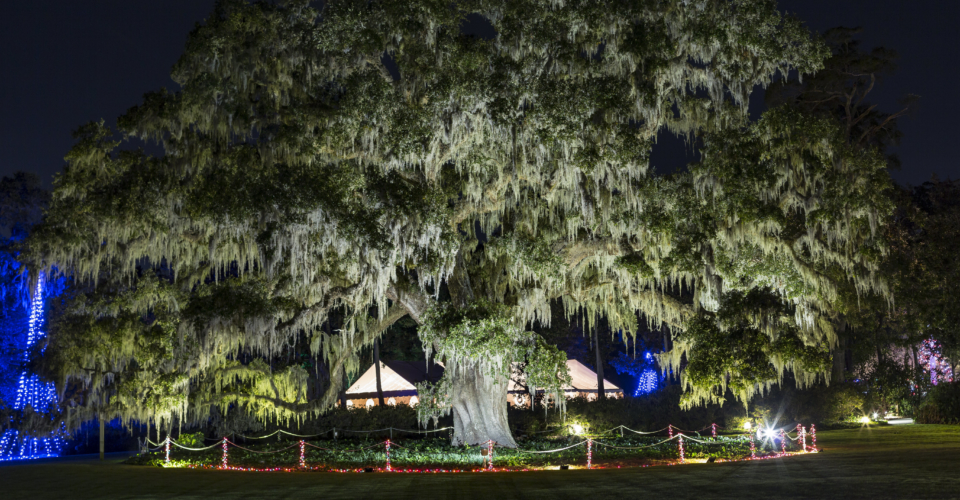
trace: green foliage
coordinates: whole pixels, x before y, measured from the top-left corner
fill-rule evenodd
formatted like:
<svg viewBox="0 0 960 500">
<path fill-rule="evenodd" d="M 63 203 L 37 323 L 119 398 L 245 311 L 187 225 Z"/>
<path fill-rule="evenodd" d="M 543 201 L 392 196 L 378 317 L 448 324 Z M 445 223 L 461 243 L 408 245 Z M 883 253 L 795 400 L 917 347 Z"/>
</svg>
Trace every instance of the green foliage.
<svg viewBox="0 0 960 500">
<path fill-rule="evenodd" d="M 943 381 L 929 392 L 927 399 L 916 412 L 914 418 L 917 423 L 926 424 L 960 424 L 960 382 L 947 383 Z"/>
<path fill-rule="evenodd" d="M 181 434 L 177 436 L 176 441 L 181 444 L 188 447 L 204 447 L 205 445 L 203 432 L 198 432 L 191 434 Z"/>
<path fill-rule="evenodd" d="M 482 469 L 486 446 L 452 446 L 448 440 L 440 438 L 412 439 L 391 439 L 391 466 L 395 469 L 419 469 L 436 468 L 470 470 Z M 305 460 L 308 466 L 324 469 L 354 469 L 370 467 L 380 468 L 387 464 L 382 441 L 368 440 L 340 439 L 308 442 L 325 449 L 306 447 Z M 511 468 L 548 467 L 566 464 L 586 465 L 585 444 L 559 452 L 543 454 L 530 454 L 523 451 L 541 451 L 558 449 L 583 440 L 537 438 L 524 441 L 522 450 L 496 448 L 494 454 L 494 466 Z M 608 435 L 602 442 L 621 447 L 646 447 L 638 450 L 622 450 L 595 445 L 593 451 L 593 463 L 625 463 L 629 465 L 673 462 L 679 457 L 676 441 L 656 445 L 663 437 L 635 437 L 621 438 Z M 232 447 L 228 458 L 230 465 L 244 467 L 287 467 L 296 468 L 299 464 L 299 448 L 294 441 L 264 443 L 244 443 L 243 446 L 261 452 L 280 452 L 267 454 L 249 452 Z M 705 445 L 691 441 L 685 442 L 685 457 L 690 458 L 742 458 L 750 454 L 749 441 L 734 437 L 717 439 Z M 220 466 L 223 452 L 216 450 L 205 452 L 176 451 L 170 462 L 175 466 Z M 141 455 L 127 462 L 143 465 L 164 466 L 164 456 L 162 452 Z"/>
<path fill-rule="evenodd" d="M 526 437 L 568 435 L 570 424 L 577 423 L 592 432 L 599 432 L 622 425 L 640 431 L 651 431 L 665 428 L 670 425 L 689 430 L 701 429 L 713 423 L 725 428 L 724 413 L 719 405 L 710 404 L 688 410 L 682 410 L 679 405 L 682 389 L 679 385 L 670 385 L 655 393 L 637 398 L 610 398 L 592 401 L 579 397 L 566 401 L 566 413 L 561 415 L 557 412 L 533 412 L 528 409 L 511 408 L 509 415 L 511 427 L 520 437 L 518 443 L 522 445 Z"/>
<path fill-rule="evenodd" d="M 796 376 L 809 378 L 827 370 L 830 360 L 829 351 L 824 344 L 809 346 L 804 344 L 800 330 L 788 320 L 795 312 L 783 304 L 770 291 L 754 290 L 747 293 L 733 292 L 723 295 L 717 314 L 703 314 L 690 321 L 684 331 L 677 335 L 677 343 L 683 346 L 689 357 L 682 378 L 684 387 L 691 389 L 680 403 L 688 407 L 707 400 L 723 403 L 725 390 L 730 390 L 737 399 L 745 403 L 759 390 L 770 387 L 774 382 L 782 382 L 784 373 L 789 370 Z M 718 380 L 722 381 L 719 389 L 713 389 Z"/>
<path fill-rule="evenodd" d="M 421 402 L 418 406 L 421 424 L 449 413 L 451 392 L 455 390 L 450 381 L 453 371 L 467 362 L 478 364 L 486 377 L 506 381 L 512 374 L 514 364 L 523 361 L 525 383 L 537 388 L 562 407 L 565 401 L 563 390 L 571 381 L 566 365 L 566 354 L 553 345 L 548 344 L 536 333 L 524 331 L 517 326 L 517 320 L 508 306 L 479 300 L 463 308 L 450 307 L 448 303 L 430 309 L 423 317 L 419 335 L 424 344 L 428 356 L 435 350 L 438 358 L 448 363 L 443 377 L 438 384 L 421 383 L 417 385 Z"/>
<path fill-rule="evenodd" d="M 828 385 L 820 384 L 802 389 L 783 387 L 773 389 L 770 393 L 751 402 L 749 414 L 741 407 L 727 408 L 727 421 L 737 420 L 737 426 L 741 425 L 746 418 L 755 423 L 766 422 L 772 424 L 775 420 L 781 423 L 799 422 L 816 424 L 820 428 L 825 425 L 834 425 L 846 422 L 857 421 L 871 410 L 860 386 L 854 383 L 843 383 L 835 382 Z"/>
<path fill-rule="evenodd" d="M 333 406 L 344 373 L 359 368 L 358 354 L 404 314 L 419 321 L 431 311 L 468 307 L 483 298 L 489 315 L 470 319 L 473 310 L 443 312 L 458 320 L 423 326 L 424 347 L 448 358 L 475 356 L 499 374 L 513 360 L 529 363 L 528 378 L 552 391 L 561 353 L 524 332 L 550 320 L 550 302 L 560 300 L 567 316 L 604 317 L 612 331 L 636 332 L 638 314 L 680 330 L 701 310 L 714 313 L 725 290 L 763 289 L 797 314 L 770 322 L 800 336 L 804 347 L 830 343 L 837 282 L 849 281 L 856 290 L 886 291 L 873 274 L 878 245 L 872 230 L 887 208 L 881 195 L 887 179 L 877 155 L 845 145 L 836 126 L 800 113 L 775 109 L 754 126 L 746 123 L 750 91 L 791 73 L 819 70 L 827 48 L 768 0 L 629 2 L 507 0 L 458 2 L 455 9 L 435 1 L 374 2 L 359 8 L 354 0 L 257 2 L 225 0 L 190 35 L 172 76 L 179 88 L 150 93 L 117 122 L 125 138 L 141 138 L 164 148 L 160 157 L 124 147 L 102 122 L 80 127 L 45 220 L 32 237 L 26 257 L 37 268 L 59 267 L 96 291 L 76 298 L 76 321 L 61 321 L 52 336 L 63 336 L 62 377 L 81 380 L 99 394 L 134 394 L 112 410 L 129 419 L 202 418 L 215 408 L 239 403 L 261 418 L 297 419 Z M 704 161 L 685 174 L 660 176 L 648 168 L 653 140 L 663 131 L 705 137 Z M 288 356 L 303 345 L 323 359 L 331 375 L 322 397 L 305 401 L 296 390 L 304 375 Z M 465 36 L 457 29 L 469 15 L 489 20 L 497 36 L 491 41 Z M 717 371 L 703 370 L 694 401 L 724 384 Z M 141 394 L 151 391 L 149 373 L 169 381 L 158 401 Z M 795 342 L 764 354 L 803 354 Z M 680 342 L 670 360 L 697 355 Z M 777 366 L 810 364 L 792 359 L 772 362 Z M 399 79 L 387 71 L 387 60 L 395 62 Z"/>
</svg>

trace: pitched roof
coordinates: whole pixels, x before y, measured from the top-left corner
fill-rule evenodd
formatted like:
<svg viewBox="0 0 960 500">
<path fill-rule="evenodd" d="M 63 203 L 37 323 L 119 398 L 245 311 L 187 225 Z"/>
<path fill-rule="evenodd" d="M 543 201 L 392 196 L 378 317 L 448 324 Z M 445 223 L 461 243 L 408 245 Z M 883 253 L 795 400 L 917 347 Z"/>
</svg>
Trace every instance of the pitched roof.
<svg viewBox="0 0 960 500">
<path fill-rule="evenodd" d="M 415 384 L 424 381 L 437 382 L 443 374 L 444 369 L 442 365 L 434 363 L 428 368 L 425 362 L 387 361 L 381 361 L 381 387 L 384 392 L 405 391 L 416 391 Z M 571 376 L 571 384 L 563 389 L 568 392 L 597 392 L 597 373 L 574 358 L 566 362 L 568 372 Z M 376 393 L 376 379 L 375 368 L 372 366 L 355 381 L 345 393 L 349 394 L 365 394 Z M 522 384 L 522 374 L 514 374 L 508 385 L 508 392 L 525 392 L 526 388 Z M 620 388 L 605 378 L 604 383 L 604 392 L 620 392 Z"/>
<path fill-rule="evenodd" d="M 567 392 L 593 392 L 597 391 L 597 373 L 576 359 L 568 359 L 566 362 L 567 370 L 571 377 L 571 384 L 562 388 Z M 523 375 L 515 372 L 511 378 L 508 387 L 508 392 L 526 392 Z M 622 390 L 604 377 L 604 392 L 618 392 Z"/>
<path fill-rule="evenodd" d="M 566 362 L 568 371 L 571 376 L 571 384 L 565 390 L 570 391 L 574 390 L 579 391 L 597 391 L 598 387 L 597 380 L 597 373 L 593 370 L 577 360 L 571 359 Z M 605 378 L 604 379 L 604 392 L 617 392 L 622 390 L 620 388 Z"/>
<path fill-rule="evenodd" d="M 435 364 L 431 365 L 428 370 L 425 362 L 387 361 L 381 361 L 381 387 L 384 392 L 393 391 L 409 391 L 416 390 L 415 384 L 424 381 L 437 382 L 443 374 L 443 368 Z M 362 374 L 346 392 L 348 394 L 376 393 L 376 378 L 375 367 L 371 366 L 367 371 Z"/>
</svg>

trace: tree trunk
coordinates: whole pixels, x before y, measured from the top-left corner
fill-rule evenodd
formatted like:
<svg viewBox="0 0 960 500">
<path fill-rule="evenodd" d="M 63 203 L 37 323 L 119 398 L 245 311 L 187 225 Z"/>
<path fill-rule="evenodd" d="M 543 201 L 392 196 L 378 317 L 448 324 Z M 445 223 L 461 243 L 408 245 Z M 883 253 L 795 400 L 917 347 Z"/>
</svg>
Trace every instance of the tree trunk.
<svg viewBox="0 0 960 500">
<path fill-rule="evenodd" d="M 664 352 L 669 352 L 670 350 L 669 340 L 669 335 L 665 328 L 663 331 Z M 672 372 L 668 370 L 664 374 L 664 386 L 669 386 L 672 381 Z"/>
<path fill-rule="evenodd" d="M 374 341 L 373 352 L 376 380 L 376 388 L 378 396 L 378 403 L 381 407 L 385 405 L 381 379 L 380 360 L 379 349 L 380 341 L 378 339 Z"/>
<path fill-rule="evenodd" d="M 509 428 L 507 416 L 507 407 L 508 379 L 487 376 L 475 362 L 467 365 L 447 363 L 445 374 L 451 380 L 451 393 L 450 398 L 454 423 L 454 434 L 451 443 L 457 446 L 485 444 L 489 439 L 501 446 L 513 448 L 517 446 Z"/>
<path fill-rule="evenodd" d="M 340 393 L 340 399 L 341 409 L 347 409 L 347 404 L 346 391 L 348 387 L 348 382 L 345 365 L 341 370 L 342 381 Z"/>
<path fill-rule="evenodd" d="M 597 396 L 598 400 L 602 400 L 606 398 L 604 384 L 603 361 L 599 344 L 599 339 L 598 328 L 594 328 L 593 337 L 593 342 L 596 355 L 597 390 L 598 391 Z"/>
<path fill-rule="evenodd" d="M 915 380 L 915 384 L 919 385 L 922 375 L 922 370 L 919 363 L 918 349 L 916 344 L 912 344 L 911 349 L 913 357 L 913 369 Z"/>
<path fill-rule="evenodd" d="M 99 425 L 99 458 L 102 462 L 104 460 L 105 448 L 105 424 L 102 415 L 98 415 Z"/>
</svg>

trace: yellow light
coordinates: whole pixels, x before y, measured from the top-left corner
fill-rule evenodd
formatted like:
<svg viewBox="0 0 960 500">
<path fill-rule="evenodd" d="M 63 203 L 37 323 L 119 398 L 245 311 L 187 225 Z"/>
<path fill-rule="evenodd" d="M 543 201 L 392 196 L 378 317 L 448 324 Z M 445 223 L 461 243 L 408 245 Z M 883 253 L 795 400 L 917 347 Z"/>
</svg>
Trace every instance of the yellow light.
<svg viewBox="0 0 960 500">
<path fill-rule="evenodd" d="M 752 428 L 752 423 L 749 421 L 748 421 L 743 424 L 743 428 L 748 431 L 750 431 Z"/>
<path fill-rule="evenodd" d="M 582 435 L 584 431 L 582 425 L 578 424 L 572 424 L 570 427 L 572 431 L 575 435 Z"/>
<path fill-rule="evenodd" d="M 865 416 L 864 416 L 860 419 L 862 424 L 869 424 L 871 421 L 869 417 Z"/>
</svg>

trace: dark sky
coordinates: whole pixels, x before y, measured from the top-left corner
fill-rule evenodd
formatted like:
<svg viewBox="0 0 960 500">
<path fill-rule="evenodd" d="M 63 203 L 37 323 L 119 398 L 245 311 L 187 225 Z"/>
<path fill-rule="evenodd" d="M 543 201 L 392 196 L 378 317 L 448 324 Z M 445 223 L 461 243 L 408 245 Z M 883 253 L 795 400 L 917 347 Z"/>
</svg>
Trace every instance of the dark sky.
<svg viewBox="0 0 960 500">
<path fill-rule="evenodd" d="M 187 33 L 212 10 L 213 0 L 32 0 L 28 1 L 4 0 L 0 12 L 0 176 L 23 170 L 37 173 L 47 182 L 63 167 L 63 157 L 72 144 L 71 131 L 86 121 L 104 119 L 111 124 L 148 90 L 175 86 L 167 74 L 183 48 Z M 910 92 L 922 96 L 918 110 L 900 123 L 905 136 L 898 151 L 904 167 L 892 175 L 900 182 L 919 184 L 935 174 L 943 178 L 960 178 L 960 163 L 951 156 L 960 134 L 960 106 L 955 89 L 960 81 L 960 1 L 948 0 L 780 0 L 781 9 L 795 13 L 817 32 L 839 25 L 864 27 L 862 39 L 867 46 L 881 45 L 897 50 L 901 54 L 900 70 L 875 92 L 874 101 L 888 111 L 896 110 L 898 98 Z M 665 164 L 677 162 L 683 148 L 665 143 L 653 161 Z"/>
</svg>

